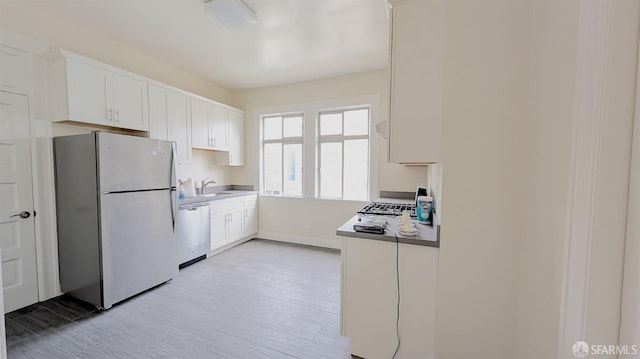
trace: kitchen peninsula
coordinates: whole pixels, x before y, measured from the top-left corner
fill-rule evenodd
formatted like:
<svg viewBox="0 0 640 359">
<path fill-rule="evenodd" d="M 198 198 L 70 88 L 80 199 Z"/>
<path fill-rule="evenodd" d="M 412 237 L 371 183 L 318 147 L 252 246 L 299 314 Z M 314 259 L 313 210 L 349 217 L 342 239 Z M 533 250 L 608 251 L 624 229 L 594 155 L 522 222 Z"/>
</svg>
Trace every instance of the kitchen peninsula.
<svg viewBox="0 0 640 359">
<path fill-rule="evenodd" d="M 401 343 L 398 353 L 398 357 L 417 358 L 433 358 L 435 354 L 436 300 L 439 236 L 439 220 L 434 214 L 433 225 L 417 224 L 418 233 L 414 236 L 403 236 L 398 234 L 398 216 L 375 216 L 386 221 L 387 225 L 384 234 L 377 234 L 357 232 L 352 227 L 358 220 L 358 216 L 354 216 L 336 231 L 342 242 L 341 261 L 341 334 L 351 339 L 351 353 L 362 358 L 372 359 L 392 357 L 396 349 L 399 334 Z M 412 202 L 393 199 L 380 199 L 379 201 Z M 396 332 L 396 322 L 399 307 L 398 332 Z"/>
</svg>

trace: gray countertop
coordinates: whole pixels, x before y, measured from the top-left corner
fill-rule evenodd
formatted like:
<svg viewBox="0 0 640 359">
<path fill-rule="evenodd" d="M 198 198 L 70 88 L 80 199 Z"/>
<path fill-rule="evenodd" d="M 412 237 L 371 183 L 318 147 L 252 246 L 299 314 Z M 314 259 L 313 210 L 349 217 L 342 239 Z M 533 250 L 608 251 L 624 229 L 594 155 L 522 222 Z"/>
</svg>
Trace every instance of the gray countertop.
<svg viewBox="0 0 640 359">
<path fill-rule="evenodd" d="M 258 194 L 258 191 L 248 190 L 225 190 L 218 192 L 214 195 L 209 194 L 207 195 L 199 195 L 195 197 L 186 198 L 178 200 L 178 205 L 183 205 L 203 202 L 207 202 L 221 200 L 236 197 L 244 196 L 254 194 Z"/>
<path fill-rule="evenodd" d="M 387 224 L 384 234 L 376 234 L 360 232 L 356 232 L 352 226 L 358 222 L 358 216 L 354 216 L 336 230 L 337 235 L 345 237 L 349 237 L 396 242 L 396 239 L 399 243 L 439 247 L 439 220 L 434 213 L 433 218 L 434 224 L 424 224 L 416 223 L 416 227 L 418 231 L 417 235 L 413 236 L 403 236 L 398 233 L 398 220 L 399 216 L 374 216 L 378 219 L 384 219 Z M 383 198 L 376 201 L 393 202 L 406 202 L 406 200 L 402 200 Z"/>
</svg>

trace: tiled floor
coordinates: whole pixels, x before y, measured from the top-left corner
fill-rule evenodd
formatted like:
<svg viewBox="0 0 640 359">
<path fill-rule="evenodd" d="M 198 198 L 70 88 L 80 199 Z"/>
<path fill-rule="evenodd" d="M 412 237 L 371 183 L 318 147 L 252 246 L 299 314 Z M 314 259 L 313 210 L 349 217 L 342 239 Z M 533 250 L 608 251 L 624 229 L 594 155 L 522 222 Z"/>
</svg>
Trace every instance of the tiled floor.
<svg viewBox="0 0 640 359">
<path fill-rule="evenodd" d="M 107 311 L 99 312 L 89 305 L 66 296 L 59 297 L 6 315 L 7 339 L 9 358 L 259 358 L 349 358 L 349 340 L 339 335 L 340 256 L 337 251 L 259 240 L 254 240 L 184 269 L 174 280 L 117 305 Z"/>
</svg>

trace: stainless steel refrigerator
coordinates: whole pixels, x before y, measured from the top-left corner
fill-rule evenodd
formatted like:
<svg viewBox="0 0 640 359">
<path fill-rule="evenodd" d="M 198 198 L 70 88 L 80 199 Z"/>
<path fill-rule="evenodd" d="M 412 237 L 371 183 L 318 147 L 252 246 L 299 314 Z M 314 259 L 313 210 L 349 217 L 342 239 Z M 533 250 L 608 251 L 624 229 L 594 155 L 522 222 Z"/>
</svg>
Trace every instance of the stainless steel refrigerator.
<svg viewBox="0 0 640 359">
<path fill-rule="evenodd" d="M 61 288 L 63 292 L 104 309 L 108 309 L 114 304 L 169 280 L 178 274 L 177 247 L 174 232 L 177 205 L 175 163 L 175 144 L 171 142 L 97 131 L 90 134 L 58 137 L 54 138 L 55 173 L 59 264 Z"/>
</svg>

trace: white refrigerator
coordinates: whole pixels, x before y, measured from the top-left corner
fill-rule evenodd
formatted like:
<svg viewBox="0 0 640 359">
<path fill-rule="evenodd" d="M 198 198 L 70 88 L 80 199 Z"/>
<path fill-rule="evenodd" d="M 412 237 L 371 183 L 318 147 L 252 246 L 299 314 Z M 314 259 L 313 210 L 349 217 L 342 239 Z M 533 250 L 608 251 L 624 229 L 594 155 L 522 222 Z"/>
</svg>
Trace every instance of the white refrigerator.
<svg viewBox="0 0 640 359">
<path fill-rule="evenodd" d="M 177 246 L 174 234 L 177 207 L 175 161 L 175 146 L 173 142 L 96 131 L 91 134 L 55 137 L 54 144 L 58 245 L 61 291 L 105 310 L 114 304 L 172 279 L 178 272 Z"/>
</svg>

